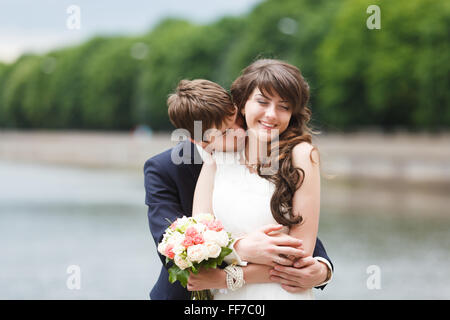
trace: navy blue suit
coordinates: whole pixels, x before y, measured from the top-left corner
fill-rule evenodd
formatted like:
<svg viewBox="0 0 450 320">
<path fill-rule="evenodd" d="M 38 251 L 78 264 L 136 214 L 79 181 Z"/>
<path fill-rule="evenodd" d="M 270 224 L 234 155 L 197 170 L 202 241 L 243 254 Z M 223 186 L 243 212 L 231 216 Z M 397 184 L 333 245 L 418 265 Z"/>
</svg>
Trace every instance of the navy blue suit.
<svg viewBox="0 0 450 320">
<path fill-rule="evenodd" d="M 148 214 L 149 226 L 156 245 L 161 241 L 165 230 L 170 225 L 167 220 L 174 221 L 179 217 L 192 215 L 192 207 L 195 188 L 202 167 L 201 158 L 194 144 L 189 141 L 182 141 L 173 148 L 163 152 L 147 160 L 144 166 L 145 184 L 146 195 L 145 200 L 148 210 Z M 158 253 L 162 263 L 163 264 L 159 278 L 150 293 L 150 298 L 154 300 L 185 300 L 190 299 L 190 292 L 183 288 L 178 281 L 172 284 L 168 281 L 168 272 L 165 265 L 165 257 Z M 320 256 L 330 261 L 320 240 L 317 239 L 313 256 Z M 184 160 L 179 164 L 172 162 L 172 152 L 175 156 L 176 160 Z"/>
</svg>

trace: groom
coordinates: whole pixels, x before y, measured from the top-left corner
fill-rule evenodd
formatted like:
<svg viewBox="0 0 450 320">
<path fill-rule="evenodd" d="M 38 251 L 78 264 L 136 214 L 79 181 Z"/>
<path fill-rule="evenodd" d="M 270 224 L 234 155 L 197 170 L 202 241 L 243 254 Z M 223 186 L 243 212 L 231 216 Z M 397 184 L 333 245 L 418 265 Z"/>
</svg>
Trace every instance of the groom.
<svg viewBox="0 0 450 320">
<path fill-rule="evenodd" d="M 202 166 L 202 153 L 213 146 L 218 147 L 218 139 L 207 141 L 202 137 L 208 129 L 216 128 L 222 132 L 224 141 L 227 140 L 226 133 L 228 129 L 237 129 L 241 127 L 236 122 L 236 110 L 228 93 L 220 86 L 208 80 L 181 80 L 175 93 L 168 98 L 169 116 L 175 127 L 185 129 L 194 139 L 185 140 L 174 147 L 147 160 L 144 167 L 146 196 L 145 201 L 148 207 L 149 226 L 156 245 L 161 241 L 165 230 L 168 226 L 168 221 L 173 221 L 182 216 L 191 216 L 194 191 Z M 305 257 L 292 261 L 283 255 L 287 246 L 298 247 L 298 240 L 286 234 L 272 235 L 271 231 L 276 230 L 277 226 L 267 226 L 240 238 L 232 244 L 233 253 L 226 257 L 227 262 L 245 266 L 247 262 L 270 265 L 277 265 L 271 279 L 290 292 L 294 292 L 308 288 L 317 287 L 323 289 L 331 279 L 333 267 L 320 240 L 317 239 L 313 257 Z M 151 300 L 188 300 L 191 294 L 177 282 L 171 284 L 168 280 L 168 272 L 165 266 L 165 257 L 159 254 L 163 266 L 158 279 L 150 294 Z M 201 136 L 195 137 L 194 121 L 202 121 Z M 175 159 L 182 159 L 182 161 L 172 161 Z"/>
</svg>

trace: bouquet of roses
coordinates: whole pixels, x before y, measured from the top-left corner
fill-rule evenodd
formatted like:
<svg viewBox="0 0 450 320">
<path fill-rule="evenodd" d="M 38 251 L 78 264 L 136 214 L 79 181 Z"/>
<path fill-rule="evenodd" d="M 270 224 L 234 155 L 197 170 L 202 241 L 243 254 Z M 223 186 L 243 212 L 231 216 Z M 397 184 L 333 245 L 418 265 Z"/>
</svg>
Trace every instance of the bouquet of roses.
<svg viewBox="0 0 450 320">
<path fill-rule="evenodd" d="M 180 281 L 181 285 L 186 288 L 190 272 L 197 274 L 200 268 L 215 268 L 222 263 L 225 257 L 233 251 L 228 247 L 232 242 L 231 234 L 225 231 L 220 221 L 216 220 L 214 216 L 210 214 L 200 214 L 193 217 L 185 217 L 179 218 L 175 221 L 166 229 L 161 242 L 158 246 L 158 252 L 166 257 L 166 265 L 173 261 L 173 265 L 168 269 L 170 282 Z M 196 300 L 204 300 L 211 297 L 209 289 L 197 292 L 193 292 L 192 298 Z"/>
</svg>

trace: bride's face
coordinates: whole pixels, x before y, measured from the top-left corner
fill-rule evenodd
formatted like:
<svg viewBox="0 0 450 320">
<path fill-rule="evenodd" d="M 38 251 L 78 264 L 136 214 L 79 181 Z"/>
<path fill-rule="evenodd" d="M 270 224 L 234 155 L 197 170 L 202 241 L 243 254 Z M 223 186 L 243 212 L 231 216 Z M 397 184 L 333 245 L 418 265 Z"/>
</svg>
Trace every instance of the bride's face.
<svg viewBox="0 0 450 320">
<path fill-rule="evenodd" d="M 277 135 L 279 135 L 287 129 L 292 115 L 292 106 L 290 106 L 289 102 L 284 100 L 272 89 L 273 96 L 267 93 L 263 93 L 256 87 L 247 101 L 243 110 L 241 111 L 245 118 L 249 133 L 254 133 L 260 141 L 270 141 Z"/>
</svg>

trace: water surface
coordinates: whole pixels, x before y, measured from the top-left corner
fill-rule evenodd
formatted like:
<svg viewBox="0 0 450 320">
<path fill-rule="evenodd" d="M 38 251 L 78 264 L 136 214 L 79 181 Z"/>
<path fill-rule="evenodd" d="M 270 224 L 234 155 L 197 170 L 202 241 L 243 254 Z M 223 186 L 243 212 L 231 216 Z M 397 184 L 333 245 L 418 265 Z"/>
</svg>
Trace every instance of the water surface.
<svg viewBox="0 0 450 320">
<path fill-rule="evenodd" d="M 160 264 L 149 230 L 144 199 L 143 177 L 141 172 L 81 168 L 0 162 L 0 299 L 148 299 L 148 293 L 159 275 Z M 317 299 L 450 299 L 450 278 L 447 273 L 450 268 L 450 216 L 428 212 L 405 214 L 378 206 L 374 208 L 351 207 L 348 202 L 346 206 L 334 206 L 326 205 L 322 208 L 319 234 L 335 266 L 334 279 L 323 292 L 316 291 Z M 81 271 L 81 289 L 71 291 L 66 284 L 69 275 L 66 269 L 73 264 L 79 266 Z M 367 284 L 368 277 L 367 268 L 373 264 L 380 269 L 380 289 L 368 289 Z"/>
</svg>

